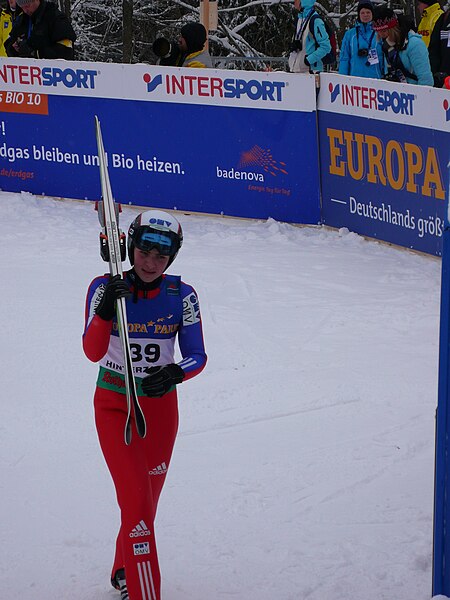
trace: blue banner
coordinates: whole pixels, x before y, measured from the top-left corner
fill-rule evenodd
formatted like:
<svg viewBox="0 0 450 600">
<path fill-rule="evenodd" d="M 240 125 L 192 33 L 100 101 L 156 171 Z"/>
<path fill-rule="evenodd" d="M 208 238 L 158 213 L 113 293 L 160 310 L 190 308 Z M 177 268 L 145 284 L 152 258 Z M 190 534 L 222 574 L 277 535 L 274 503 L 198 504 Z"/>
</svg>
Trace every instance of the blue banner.
<svg viewBox="0 0 450 600">
<path fill-rule="evenodd" d="M 101 122 L 112 187 L 117 201 L 137 205 L 254 218 L 271 218 L 297 223 L 318 223 L 320 219 L 319 179 L 314 80 L 307 77 L 303 83 L 311 87 L 305 102 L 307 110 L 295 109 L 291 97 L 294 92 L 278 74 L 258 75 L 244 72 L 239 79 L 212 77 L 202 72 L 202 77 L 173 74 L 183 72 L 178 69 L 165 69 L 170 75 L 150 75 L 151 67 L 145 66 L 142 77 L 133 77 L 131 87 L 136 84 L 139 100 L 115 98 L 116 90 L 102 89 L 102 74 L 92 68 L 78 69 L 71 79 L 64 73 L 50 80 L 62 90 L 52 90 L 40 65 L 32 85 L 31 70 L 16 92 L 0 92 L 0 105 L 10 111 L 2 113 L 0 132 L 0 188 L 9 191 L 27 191 L 37 194 L 86 199 L 99 199 L 100 193 L 94 126 L 94 114 Z M 115 74 L 119 89 L 124 87 L 119 80 L 135 70 L 133 66 L 112 65 L 109 80 Z M 0 75 L 7 79 L 13 71 L 4 68 Z M 187 85 L 186 78 L 197 81 L 197 87 Z M 242 97 L 243 107 L 236 104 L 238 92 Z M 80 90 L 74 82 L 81 82 L 87 85 Z"/>
<path fill-rule="evenodd" d="M 319 136 L 323 223 L 335 227 L 345 227 L 360 234 L 436 255 L 441 255 L 445 210 L 448 192 L 449 125 L 448 102 L 442 95 L 442 91 L 431 88 L 328 75 L 324 77 L 319 104 Z"/>
</svg>

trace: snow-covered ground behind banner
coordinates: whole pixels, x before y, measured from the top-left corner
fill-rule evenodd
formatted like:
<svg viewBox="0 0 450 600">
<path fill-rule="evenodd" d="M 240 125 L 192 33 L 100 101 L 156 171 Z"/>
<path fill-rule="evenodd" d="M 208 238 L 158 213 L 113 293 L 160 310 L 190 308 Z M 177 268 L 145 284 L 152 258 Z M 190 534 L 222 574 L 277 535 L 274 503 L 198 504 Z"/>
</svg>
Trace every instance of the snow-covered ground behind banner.
<svg viewBox="0 0 450 600">
<path fill-rule="evenodd" d="M 171 271 L 194 285 L 199 294 L 209 363 L 203 374 L 180 386 L 180 431 L 157 518 L 157 534 L 163 582 L 163 600 L 423 600 L 430 599 L 435 412 L 437 396 L 440 260 L 371 242 L 353 234 L 267 222 L 249 222 L 181 214 L 186 241 Z M 81 349 L 85 293 L 91 278 L 108 270 L 99 257 L 97 216 L 92 204 L 38 199 L 28 195 L 1 193 L 2 335 L 0 362 L 2 367 L 0 519 L 0 596 L 6 600 L 112 600 L 119 597 L 108 581 L 119 518 L 113 487 L 97 442 L 92 405 L 97 366 L 86 361 Z M 121 220 L 125 230 L 138 210 L 125 207 Z"/>
</svg>

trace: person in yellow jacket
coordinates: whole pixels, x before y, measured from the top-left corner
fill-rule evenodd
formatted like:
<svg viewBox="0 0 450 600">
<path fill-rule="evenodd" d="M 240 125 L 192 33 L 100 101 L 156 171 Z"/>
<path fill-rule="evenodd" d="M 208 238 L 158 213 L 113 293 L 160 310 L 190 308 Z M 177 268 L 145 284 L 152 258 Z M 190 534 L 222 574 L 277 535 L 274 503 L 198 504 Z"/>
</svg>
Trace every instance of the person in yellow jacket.
<svg viewBox="0 0 450 600">
<path fill-rule="evenodd" d="M 7 55 L 4 45 L 4 43 L 8 38 L 17 14 L 16 7 L 16 0 L 7 0 L 6 8 L 2 8 L 0 12 L 0 56 L 6 57 Z"/>
<path fill-rule="evenodd" d="M 178 42 L 180 53 L 176 66 L 196 68 L 212 68 L 212 61 L 208 50 L 204 48 L 207 38 L 206 28 L 200 23 L 195 22 L 186 24 L 181 28 L 180 35 Z"/>
<path fill-rule="evenodd" d="M 434 0 L 419 0 L 417 5 L 419 12 L 422 17 L 418 27 L 418 34 L 422 36 L 423 41 L 428 48 L 432 33 L 436 22 L 443 13 L 440 4 Z"/>
</svg>

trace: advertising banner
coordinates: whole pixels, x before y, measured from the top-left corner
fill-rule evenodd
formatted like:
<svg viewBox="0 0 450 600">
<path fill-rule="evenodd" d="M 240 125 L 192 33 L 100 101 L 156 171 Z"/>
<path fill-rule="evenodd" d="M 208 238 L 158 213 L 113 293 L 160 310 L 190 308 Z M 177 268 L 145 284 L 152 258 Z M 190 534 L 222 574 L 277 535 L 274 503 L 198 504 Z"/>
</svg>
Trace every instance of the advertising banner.
<svg viewBox="0 0 450 600">
<path fill-rule="evenodd" d="M 0 188 L 7 191 L 27 191 L 37 194 L 75 198 L 98 199 L 100 190 L 94 130 L 94 114 L 101 122 L 113 190 L 118 201 L 137 205 L 257 218 L 272 218 L 297 223 L 319 223 L 320 212 L 315 83 L 312 76 L 295 77 L 286 73 L 267 73 L 155 67 L 144 64 L 126 65 L 0 58 Z"/>
<path fill-rule="evenodd" d="M 346 227 L 360 234 L 437 255 L 441 253 L 445 209 L 448 191 L 448 165 L 450 154 L 449 138 L 450 124 L 449 95 L 447 91 L 433 88 L 327 74 L 321 77 L 321 90 L 319 96 L 319 136 L 323 223 L 335 227 Z"/>
</svg>

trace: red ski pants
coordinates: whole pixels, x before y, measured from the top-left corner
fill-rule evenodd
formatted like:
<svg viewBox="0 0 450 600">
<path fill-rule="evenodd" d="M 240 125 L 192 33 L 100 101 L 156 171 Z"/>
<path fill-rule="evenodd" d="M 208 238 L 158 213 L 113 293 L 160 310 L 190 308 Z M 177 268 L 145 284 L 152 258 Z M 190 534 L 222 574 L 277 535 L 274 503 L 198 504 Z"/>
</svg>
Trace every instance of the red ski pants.
<svg viewBox="0 0 450 600">
<path fill-rule="evenodd" d="M 101 448 L 113 480 L 121 513 L 121 526 L 117 537 L 115 557 L 112 570 L 112 580 L 118 569 L 124 568 L 129 596 L 130 600 L 160 600 L 161 581 L 155 540 L 154 523 L 159 497 L 162 490 L 170 461 L 178 427 L 178 411 L 176 390 L 160 398 L 141 397 L 140 402 L 146 418 L 147 426 L 147 435 L 143 439 L 138 436 L 133 420 L 131 445 L 127 446 L 124 441 L 124 430 L 127 412 L 125 395 L 97 387 L 94 397 L 95 418 Z"/>
</svg>

